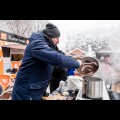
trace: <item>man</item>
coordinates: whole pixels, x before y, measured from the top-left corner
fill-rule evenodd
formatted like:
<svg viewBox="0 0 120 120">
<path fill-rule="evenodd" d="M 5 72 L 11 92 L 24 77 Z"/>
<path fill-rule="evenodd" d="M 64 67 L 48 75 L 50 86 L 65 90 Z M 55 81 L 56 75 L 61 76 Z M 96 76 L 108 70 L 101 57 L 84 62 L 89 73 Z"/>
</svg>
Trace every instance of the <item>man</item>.
<svg viewBox="0 0 120 120">
<path fill-rule="evenodd" d="M 15 82 L 13 89 L 12 96 L 12 100 L 41 100 L 43 95 L 45 92 L 48 85 L 50 81 L 53 69 L 53 66 L 60 66 L 66 68 L 78 68 L 81 66 L 82 62 L 81 60 L 76 60 L 73 58 L 60 53 L 56 51 L 56 44 L 59 43 L 60 32 L 56 26 L 52 24 L 48 23 L 43 31 L 39 31 L 35 33 L 32 33 L 32 34 L 29 39 L 29 43 L 26 48 L 22 61 L 21 65 L 17 74 Z"/>
</svg>

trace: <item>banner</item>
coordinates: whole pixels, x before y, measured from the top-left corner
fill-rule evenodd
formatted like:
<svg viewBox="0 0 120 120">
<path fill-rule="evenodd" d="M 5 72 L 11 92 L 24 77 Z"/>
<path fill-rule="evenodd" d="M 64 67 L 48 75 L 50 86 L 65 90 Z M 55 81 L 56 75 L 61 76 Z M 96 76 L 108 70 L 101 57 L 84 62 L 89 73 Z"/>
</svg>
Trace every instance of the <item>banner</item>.
<svg viewBox="0 0 120 120">
<path fill-rule="evenodd" d="M 15 34 L 10 33 L 0 30 L 0 40 L 4 41 L 9 42 L 17 43 L 27 45 L 29 42 L 28 38 L 23 37 Z"/>
</svg>

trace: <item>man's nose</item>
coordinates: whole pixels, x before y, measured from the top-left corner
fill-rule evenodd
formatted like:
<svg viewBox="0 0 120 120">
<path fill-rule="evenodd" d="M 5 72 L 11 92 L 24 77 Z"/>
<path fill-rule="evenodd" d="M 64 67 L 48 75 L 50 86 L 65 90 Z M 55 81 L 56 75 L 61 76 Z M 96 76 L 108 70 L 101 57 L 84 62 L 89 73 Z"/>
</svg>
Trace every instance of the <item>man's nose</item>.
<svg viewBox="0 0 120 120">
<path fill-rule="evenodd" d="M 57 39 L 57 44 L 59 44 L 59 39 Z"/>
</svg>

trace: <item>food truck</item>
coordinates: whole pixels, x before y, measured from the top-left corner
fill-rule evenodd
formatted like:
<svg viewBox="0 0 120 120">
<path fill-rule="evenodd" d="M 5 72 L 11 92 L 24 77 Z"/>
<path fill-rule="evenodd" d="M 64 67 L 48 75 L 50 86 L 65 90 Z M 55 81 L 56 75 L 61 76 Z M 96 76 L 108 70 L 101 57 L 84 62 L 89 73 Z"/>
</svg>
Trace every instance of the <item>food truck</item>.
<svg viewBox="0 0 120 120">
<path fill-rule="evenodd" d="M 4 88 L 2 89 L 6 89 L 7 88 L 9 83 L 12 78 L 15 79 L 17 71 L 18 70 L 21 63 L 25 48 L 28 43 L 29 42 L 27 38 L 14 34 L 0 30 L 0 85 Z"/>
</svg>

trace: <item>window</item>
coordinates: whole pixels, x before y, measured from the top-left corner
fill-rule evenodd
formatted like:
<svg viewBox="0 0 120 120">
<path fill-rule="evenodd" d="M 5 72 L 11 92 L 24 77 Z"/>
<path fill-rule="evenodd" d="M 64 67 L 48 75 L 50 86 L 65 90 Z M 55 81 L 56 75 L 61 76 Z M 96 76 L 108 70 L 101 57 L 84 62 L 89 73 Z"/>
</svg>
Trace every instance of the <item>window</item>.
<svg viewBox="0 0 120 120">
<path fill-rule="evenodd" d="M 2 47 L 3 53 L 3 57 L 10 57 L 10 48 L 4 47 Z"/>
</svg>

